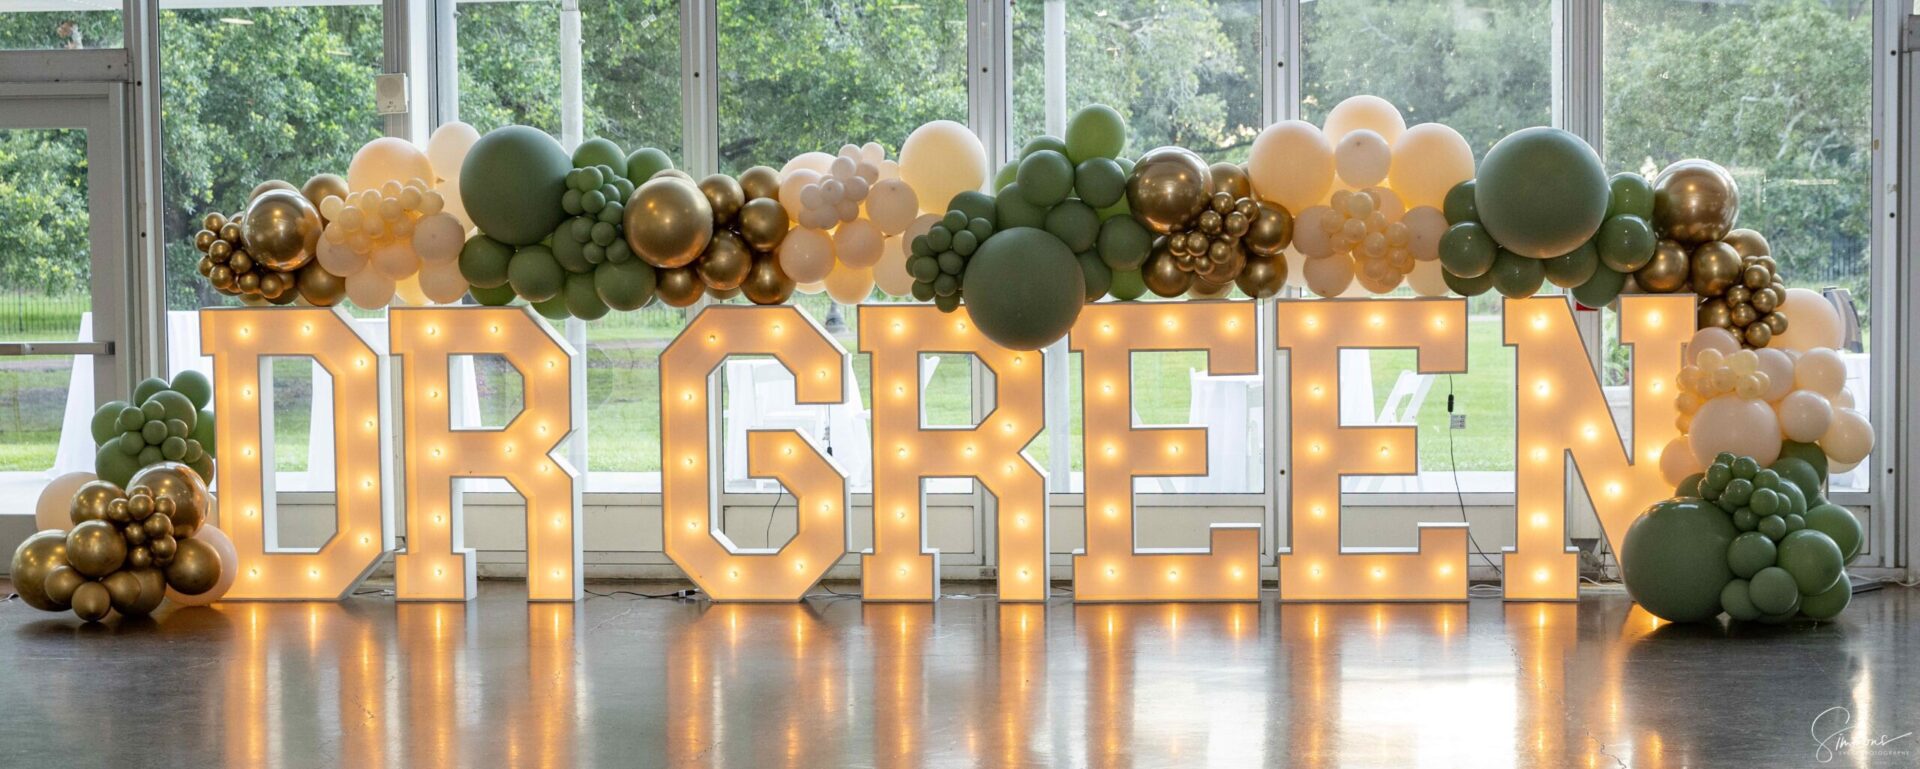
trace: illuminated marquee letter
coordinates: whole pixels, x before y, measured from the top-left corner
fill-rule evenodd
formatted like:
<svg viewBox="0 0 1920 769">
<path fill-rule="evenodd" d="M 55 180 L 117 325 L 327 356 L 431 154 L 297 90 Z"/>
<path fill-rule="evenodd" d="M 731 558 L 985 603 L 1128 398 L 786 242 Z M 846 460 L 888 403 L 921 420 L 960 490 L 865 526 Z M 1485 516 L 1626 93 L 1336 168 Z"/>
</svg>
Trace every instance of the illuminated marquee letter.
<svg viewBox="0 0 1920 769">
<path fill-rule="evenodd" d="M 1633 346 L 1632 461 L 1614 422 L 1565 297 L 1507 300 L 1504 313 L 1505 343 L 1516 349 L 1517 487 L 1517 547 L 1505 552 L 1505 597 L 1510 600 L 1575 600 L 1578 586 L 1577 555 L 1567 544 L 1564 525 L 1567 494 L 1566 456 L 1572 455 L 1603 529 L 1616 553 L 1628 526 L 1648 505 L 1672 494 L 1659 469 L 1659 453 L 1676 434 L 1673 385 L 1682 363 L 1680 349 L 1693 330 L 1693 296 L 1624 296 L 1621 305 L 1621 344 Z"/>
<path fill-rule="evenodd" d="M 463 307 L 459 308 L 396 308 L 389 312 L 392 354 L 402 357 L 406 488 L 406 549 L 396 557 L 396 597 L 400 600 L 468 601 L 477 594 L 472 549 L 464 547 L 461 495 L 453 493 L 456 478 L 499 477 L 511 484 L 525 499 L 528 599 L 574 601 L 582 596 L 580 491 L 577 471 L 550 453 L 573 431 L 571 373 L 575 351 L 528 308 Z M 451 356 L 499 354 L 519 372 L 523 385 L 523 409 L 502 429 L 453 429 L 449 407 Z"/>
<path fill-rule="evenodd" d="M 1341 549 L 1340 498 L 1342 475 L 1398 475 L 1418 472 L 1415 427 L 1342 427 L 1340 423 L 1339 350 L 1354 348 L 1414 348 L 1420 373 L 1465 371 L 1466 302 L 1458 299 L 1279 301 L 1276 344 L 1290 351 L 1291 383 L 1290 397 L 1292 490 L 1290 551 L 1279 555 L 1281 599 L 1305 601 L 1387 600 L 1466 600 L 1466 523 L 1420 524 L 1416 549 Z"/>
<path fill-rule="evenodd" d="M 340 600 L 374 568 L 393 543 L 384 480 L 391 451 L 378 423 L 387 392 L 385 362 L 346 314 L 338 308 L 211 308 L 201 311 L 201 348 L 213 358 L 218 445 L 224 450 L 217 467 L 222 526 L 240 555 L 241 571 L 225 600 Z M 272 444 L 263 439 L 263 409 L 272 409 L 270 356 L 309 356 L 332 377 L 336 495 L 335 535 L 317 550 L 294 550 L 278 546 Z"/>
<path fill-rule="evenodd" d="M 719 529 L 718 485 L 714 435 L 720 424 L 711 376 L 729 355 L 770 354 L 795 375 L 796 403 L 836 404 L 846 401 L 846 352 L 804 313 L 792 306 L 712 306 L 701 312 L 660 356 L 664 546 L 666 554 L 714 601 L 798 601 L 848 549 L 846 473 L 808 436 L 790 429 L 748 432 L 748 473 L 753 476 L 774 478 L 796 497 L 797 527 L 794 537 L 779 549 L 738 547 Z M 753 393 L 733 393 L 732 398 L 753 397 Z"/>
<path fill-rule="evenodd" d="M 1207 353 L 1210 374 L 1255 374 L 1260 353 L 1256 337 L 1256 305 L 1251 302 L 1187 302 L 1157 304 L 1123 303 L 1087 305 L 1070 334 L 1071 347 L 1082 354 L 1085 464 L 1085 549 L 1074 557 L 1075 598 L 1079 601 L 1253 601 L 1259 598 L 1259 528 L 1257 524 L 1219 524 L 1212 527 L 1209 549 L 1180 548 L 1136 549 L 1132 486 L 1136 476 L 1205 476 L 1209 464 L 1204 427 L 1135 428 L 1132 417 L 1131 361 L 1134 351 L 1202 350 Z"/>
<path fill-rule="evenodd" d="M 932 477 L 973 477 L 995 496 L 1000 601 L 1044 601 L 1048 595 L 1046 474 L 1022 452 L 1044 426 L 1043 357 L 1041 352 L 1005 350 L 982 336 L 964 314 L 947 315 L 930 306 L 872 305 L 860 310 L 860 344 L 873 357 L 874 548 L 862 557 L 863 598 L 867 600 L 929 601 L 939 593 L 938 552 L 925 544 L 923 480 Z M 974 427 L 925 427 L 921 421 L 920 354 L 927 352 L 972 354 L 994 373 L 994 410 Z"/>
</svg>

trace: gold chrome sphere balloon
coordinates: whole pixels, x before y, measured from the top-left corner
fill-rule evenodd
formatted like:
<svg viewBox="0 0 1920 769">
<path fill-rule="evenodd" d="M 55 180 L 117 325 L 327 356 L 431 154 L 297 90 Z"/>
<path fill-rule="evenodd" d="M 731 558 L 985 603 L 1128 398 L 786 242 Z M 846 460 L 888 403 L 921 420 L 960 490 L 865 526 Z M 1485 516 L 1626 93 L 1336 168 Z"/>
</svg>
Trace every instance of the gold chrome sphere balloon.
<svg viewBox="0 0 1920 769">
<path fill-rule="evenodd" d="M 1742 259 L 1732 246 L 1720 241 L 1713 241 L 1701 244 L 1694 249 L 1689 267 L 1689 280 L 1693 292 L 1705 297 L 1720 297 L 1741 280 Z"/>
<path fill-rule="evenodd" d="M 133 476 L 128 485 L 129 493 L 145 491 L 156 500 L 170 500 L 174 511 L 169 514 L 173 524 L 173 537 L 191 537 L 210 516 L 212 502 L 205 485 L 197 474 L 189 466 L 176 462 L 162 462 L 142 469 Z"/>
<path fill-rule="evenodd" d="M 1694 159 L 1673 163 L 1661 171 L 1654 180 L 1654 223 L 1658 232 L 1664 237 L 1694 244 L 1720 240 L 1732 230 L 1738 214 L 1739 200 L 1737 185 L 1726 169 L 1710 161 Z"/>
<path fill-rule="evenodd" d="M 1685 246 L 1674 240 L 1665 239 L 1658 241 L 1653 258 L 1633 275 L 1639 287 L 1650 293 L 1673 293 L 1689 286 L 1691 256 Z"/>
<path fill-rule="evenodd" d="M 786 301 L 793 293 L 796 284 L 781 269 L 775 256 L 769 253 L 755 254 L 748 276 L 740 287 L 751 302 L 760 305 L 775 305 Z"/>
<path fill-rule="evenodd" d="M 738 216 L 738 231 L 747 244 L 756 251 L 769 252 L 777 248 L 787 235 L 790 225 L 787 212 L 777 200 L 771 197 L 763 197 L 750 200 L 742 206 Z"/>
<path fill-rule="evenodd" d="M 677 268 L 690 264 L 702 254 L 712 236 L 714 212 L 707 196 L 694 184 L 674 176 L 657 176 L 636 190 L 624 210 L 625 236 L 632 250 L 652 266 L 663 269 Z"/>
<path fill-rule="evenodd" d="M 66 555 L 68 563 L 83 575 L 94 578 L 101 578 L 116 571 L 123 565 L 128 549 L 125 539 L 113 524 L 105 521 L 88 521 L 77 525 L 66 534 Z"/>
<path fill-rule="evenodd" d="M 723 174 L 714 174 L 706 177 L 698 183 L 698 187 L 708 200 L 712 213 L 713 223 L 720 225 L 729 225 L 735 220 L 746 201 L 746 196 L 742 185 L 733 177 Z"/>
<path fill-rule="evenodd" d="M 313 205 L 318 208 L 326 197 L 331 196 L 345 199 L 349 193 L 347 182 L 343 177 L 335 174 L 325 173 L 313 176 L 304 183 L 299 191 Z"/>
<path fill-rule="evenodd" d="M 10 577 L 14 590 L 26 604 L 37 609 L 51 611 L 64 608 L 66 602 L 52 600 L 49 595 L 47 581 L 51 573 L 68 564 L 67 533 L 52 528 L 29 536 L 16 550 L 11 561 Z M 105 526 L 111 531 L 111 524 L 100 523 Z"/>
<path fill-rule="evenodd" d="M 1150 151 L 1140 158 L 1127 181 L 1127 200 L 1133 216 L 1155 233 L 1169 234 L 1186 227 L 1187 223 L 1209 205 L 1213 186 L 1209 168 L 1197 154 L 1180 147 L 1163 147 Z"/>
<path fill-rule="evenodd" d="M 705 285 L 692 265 L 660 269 L 656 276 L 656 294 L 664 303 L 674 307 L 687 307 L 698 301 L 705 289 Z"/>
<path fill-rule="evenodd" d="M 1219 162 L 1211 165 L 1209 169 L 1211 180 L 1210 193 L 1215 194 L 1224 193 L 1234 200 L 1252 196 L 1250 177 L 1243 166 L 1227 162 Z"/>
<path fill-rule="evenodd" d="M 1277 257 L 1292 241 L 1294 224 L 1293 218 L 1287 210 L 1278 204 L 1262 200 L 1255 203 L 1253 215 L 1248 222 L 1242 242 L 1252 255 L 1264 257 Z"/>
<path fill-rule="evenodd" d="M 252 259 L 274 271 L 289 271 L 299 269 L 314 259 L 323 227 L 318 209 L 298 191 L 289 188 L 268 190 L 252 200 L 242 218 L 243 235 Z"/>
<path fill-rule="evenodd" d="M 86 622 L 96 622 L 106 617 L 111 610 L 111 599 L 107 588 L 98 581 L 88 581 L 78 586 L 72 595 L 71 606 L 76 616 Z"/>
<path fill-rule="evenodd" d="M 198 595 L 210 589 L 219 581 L 223 565 L 220 560 L 218 552 L 211 544 L 196 538 L 179 539 L 176 553 L 165 571 L 166 582 L 175 590 L 186 595 Z"/>
<path fill-rule="evenodd" d="M 778 172 L 770 167 L 762 165 L 750 167 L 740 174 L 738 180 L 747 201 L 762 199 L 778 198 L 780 180 Z"/>
<path fill-rule="evenodd" d="M 1283 288 L 1287 275 L 1287 265 L 1284 257 L 1271 257 L 1249 256 L 1244 267 L 1236 279 L 1236 283 L 1242 292 L 1253 298 L 1262 299 L 1274 296 Z"/>
<path fill-rule="evenodd" d="M 714 234 L 704 254 L 695 265 L 701 279 L 708 288 L 718 291 L 729 291 L 740 287 L 747 277 L 752 264 L 752 253 L 739 237 L 726 230 L 718 230 Z"/>
<path fill-rule="evenodd" d="M 1760 232 L 1750 229 L 1742 228 L 1731 230 L 1721 239 L 1736 250 L 1743 258 L 1753 256 L 1771 256 L 1770 244 Z"/>
</svg>

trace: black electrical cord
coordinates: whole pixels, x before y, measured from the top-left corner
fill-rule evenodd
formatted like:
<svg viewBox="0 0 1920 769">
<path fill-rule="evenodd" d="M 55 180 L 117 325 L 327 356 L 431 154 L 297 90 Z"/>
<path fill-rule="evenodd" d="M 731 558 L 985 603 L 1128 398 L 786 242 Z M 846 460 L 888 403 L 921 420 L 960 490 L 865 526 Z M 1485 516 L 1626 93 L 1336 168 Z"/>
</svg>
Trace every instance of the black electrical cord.
<svg viewBox="0 0 1920 769">
<path fill-rule="evenodd" d="M 1446 409 L 1450 419 L 1446 429 L 1450 468 L 1458 506 L 1463 524 L 1467 524 L 1467 534 L 1470 546 L 1504 582 L 1504 573 L 1500 566 L 1492 561 L 1490 555 L 1479 545 L 1473 535 L 1464 500 L 1453 437 L 1452 418 L 1455 412 L 1456 401 L 1452 374 L 1447 376 L 1448 389 Z"/>
</svg>

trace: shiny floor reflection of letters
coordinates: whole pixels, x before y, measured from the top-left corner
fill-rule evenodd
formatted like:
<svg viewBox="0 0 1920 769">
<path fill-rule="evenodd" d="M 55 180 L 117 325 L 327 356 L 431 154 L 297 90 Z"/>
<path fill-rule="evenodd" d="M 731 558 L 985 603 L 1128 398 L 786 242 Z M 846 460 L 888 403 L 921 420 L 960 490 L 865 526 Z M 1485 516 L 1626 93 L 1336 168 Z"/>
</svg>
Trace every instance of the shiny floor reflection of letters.
<svg viewBox="0 0 1920 769">
<path fill-rule="evenodd" d="M 727 605 L 615 595 L 573 604 L 526 604 L 521 584 L 489 581 L 472 604 L 400 604 L 372 595 L 337 603 L 230 604 L 90 627 L 10 601 L 0 606 L 0 766 L 471 767 L 663 766 L 668 767 L 1413 767 L 1912 766 L 1920 763 L 1920 705 L 1920 591 L 1895 588 L 1861 595 L 1836 624 L 1708 629 L 1660 624 L 1614 591 L 1589 591 L 1578 604 L 1276 604 L 1271 595 L 1259 604 L 1074 605 L 1062 597 L 1044 605 L 947 598 L 935 605 L 871 604 L 825 593 L 796 605 Z"/>
</svg>

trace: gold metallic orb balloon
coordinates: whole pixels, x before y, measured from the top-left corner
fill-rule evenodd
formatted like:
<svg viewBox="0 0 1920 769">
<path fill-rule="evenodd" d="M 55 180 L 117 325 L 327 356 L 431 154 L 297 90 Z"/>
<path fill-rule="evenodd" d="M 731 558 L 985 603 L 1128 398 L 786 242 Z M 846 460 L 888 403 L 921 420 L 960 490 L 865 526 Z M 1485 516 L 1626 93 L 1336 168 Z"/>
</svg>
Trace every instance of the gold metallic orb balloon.
<svg viewBox="0 0 1920 769">
<path fill-rule="evenodd" d="M 701 180 L 698 184 L 699 189 L 708 199 L 714 223 L 722 225 L 732 224 L 746 201 L 744 189 L 737 180 L 724 174 L 713 174 Z"/>
<path fill-rule="evenodd" d="M 787 213 L 778 200 L 771 197 L 751 199 L 742 207 L 738 217 L 738 231 L 748 246 L 757 251 L 774 251 L 783 240 L 789 231 L 790 222 Z"/>
<path fill-rule="evenodd" d="M 203 229 L 216 232 L 216 238 L 218 234 L 227 223 L 227 219 L 223 214 L 216 212 L 206 214 L 203 218 L 202 225 Z"/>
<path fill-rule="evenodd" d="M 68 563 L 82 574 L 89 577 L 101 578 L 116 571 L 123 565 L 127 552 L 127 542 L 113 524 L 105 521 L 88 521 L 77 525 L 66 534 L 66 554 Z"/>
<path fill-rule="evenodd" d="M 199 595 L 210 589 L 219 581 L 223 565 L 215 548 L 205 541 L 195 538 L 187 538 L 178 540 L 177 550 L 165 573 L 167 583 L 175 590 L 185 595 Z"/>
<path fill-rule="evenodd" d="M 268 192 L 277 191 L 292 191 L 296 193 L 300 190 L 288 182 L 276 179 L 264 181 L 257 185 L 249 192 L 248 199 L 250 203 Z"/>
<path fill-rule="evenodd" d="M 323 225 L 317 208 L 296 190 L 290 188 L 269 190 L 254 198 L 243 216 L 243 232 L 252 258 L 270 269 L 284 271 L 298 270 L 314 259 Z"/>
<path fill-rule="evenodd" d="M 46 597 L 53 605 L 53 610 L 61 610 L 70 607 L 74 590 L 89 580 L 64 562 L 47 573 L 43 583 Z M 60 544 L 64 549 L 64 537 Z"/>
<path fill-rule="evenodd" d="M 1725 236 L 1720 239 L 1732 246 L 1742 257 L 1753 256 L 1771 256 L 1770 244 L 1760 232 L 1751 229 L 1741 228 L 1729 231 Z"/>
<path fill-rule="evenodd" d="M 326 271 L 317 260 L 301 268 L 295 280 L 296 287 L 301 297 L 314 306 L 326 307 L 336 305 L 345 297 L 346 279 Z"/>
<path fill-rule="evenodd" d="M 1161 297 L 1172 298 L 1186 293 L 1193 281 L 1193 275 L 1180 267 L 1170 254 L 1158 253 L 1149 257 L 1142 269 L 1143 282 L 1150 291 Z"/>
<path fill-rule="evenodd" d="M 124 570 L 129 569 L 141 569 L 150 567 L 154 563 L 151 551 L 143 544 L 134 546 L 129 550 Z M 140 536 L 144 542 L 144 532 Z M 133 541 L 129 537 L 129 542 Z"/>
<path fill-rule="evenodd" d="M 1209 205 L 1212 191 L 1212 179 L 1208 167 L 1197 154 L 1180 147 L 1162 147 L 1151 151 L 1140 157 L 1127 181 L 1127 200 L 1133 216 L 1155 233 L 1168 234 L 1184 228 L 1189 221 Z"/>
<path fill-rule="evenodd" d="M 204 253 L 209 251 L 214 243 L 219 242 L 216 233 L 210 230 L 202 230 L 196 232 L 194 239 L 194 245 L 197 250 Z"/>
<path fill-rule="evenodd" d="M 1744 342 L 1746 346 L 1758 348 L 1767 346 L 1773 335 L 1771 329 L 1764 323 L 1754 323 L 1744 328 Z"/>
<path fill-rule="evenodd" d="M 1729 234 L 1737 218 L 1739 203 L 1738 189 L 1731 175 L 1722 167 L 1711 161 L 1692 159 L 1673 163 L 1661 171 L 1653 181 L 1654 201 L 1654 225 L 1662 236 L 1688 243 L 1701 243 L 1720 240 Z"/>
<path fill-rule="evenodd" d="M 1250 178 L 1244 168 L 1237 164 L 1225 162 L 1211 164 L 1209 171 L 1212 181 L 1210 192 L 1215 194 L 1225 193 L 1233 200 L 1248 198 L 1252 195 Z"/>
<path fill-rule="evenodd" d="M 345 199 L 349 193 L 347 182 L 343 177 L 335 174 L 324 173 L 313 176 L 304 183 L 300 189 L 301 194 L 313 205 L 318 208 L 326 197 L 332 196 Z"/>
<path fill-rule="evenodd" d="M 1257 299 L 1263 299 L 1277 295 L 1284 286 L 1287 275 L 1287 265 L 1284 257 L 1272 257 L 1250 256 L 1235 281 L 1237 285 L 1244 294 Z"/>
<path fill-rule="evenodd" d="M 171 562 L 176 554 L 179 540 L 169 535 L 152 539 L 148 545 L 148 549 L 152 556 L 156 565 L 163 566 Z"/>
<path fill-rule="evenodd" d="M 133 476 L 128 485 L 129 493 L 136 493 L 143 490 L 158 500 L 163 499 L 171 500 L 175 510 L 170 516 L 173 522 L 173 535 L 177 537 L 192 537 L 206 521 L 211 512 L 211 499 L 199 475 L 186 465 L 176 462 L 161 462 L 142 469 Z"/>
<path fill-rule="evenodd" d="M 106 587 L 99 582 L 89 581 L 77 587 L 72 596 L 71 606 L 76 616 L 85 622 L 97 622 L 106 617 L 111 610 L 111 597 Z"/>
<path fill-rule="evenodd" d="M 752 262 L 752 253 L 742 240 L 730 231 L 718 230 L 714 234 L 704 254 L 695 265 L 701 279 L 710 290 L 726 291 L 738 288 L 747 278 Z"/>
<path fill-rule="evenodd" d="M 1747 303 L 1738 303 L 1728 302 L 1730 308 L 1729 317 L 1734 326 L 1743 328 L 1754 323 L 1760 317 L 1751 304 Z"/>
<path fill-rule="evenodd" d="M 1653 258 L 1633 275 L 1640 287 L 1650 293 L 1673 293 L 1689 286 L 1691 256 L 1684 245 L 1670 239 L 1661 239 L 1657 244 Z"/>
<path fill-rule="evenodd" d="M 123 499 L 127 496 L 122 489 L 108 481 L 94 480 L 83 485 L 75 492 L 70 508 L 70 521 L 76 524 L 89 520 L 101 520 L 107 518 L 109 505 L 116 499 Z"/>
<path fill-rule="evenodd" d="M 165 599 L 167 586 L 164 572 L 156 568 L 140 568 L 131 571 L 139 582 L 141 590 L 139 599 L 134 603 L 132 614 L 136 616 L 143 616 L 157 609 Z"/>
<path fill-rule="evenodd" d="M 101 579 L 101 584 L 107 589 L 112 607 L 123 615 L 132 616 L 142 590 L 140 581 L 131 570 L 119 570 Z"/>
<path fill-rule="evenodd" d="M 1201 279 L 1194 279 L 1187 292 L 1187 298 L 1194 300 L 1205 300 L 1222 298 L 1228 295 L 1235 285 L 1231 282 L 1220 284 L 1212 283 Z"/>
<path fill-rule="evenodd" d="M 747 200 L 769 199 L 778 197 L 780 179 L 777 171 L 770 167 L 761 165 L 749 168 L 742 172 L 738 180 Z"/>
<path fill-rule="evenodd" d="M 1754 291 L 1749 301 L 1756 310 L 1763 314 L 1773 313 L 1779 306 L 1779 295 L 1770 287 Z"/>
<path fill-rule="evenodd" d="M 744 292 L 738 287 L 727 289 L 716 289 L 709 287 L 706 292 L 708 297 L 713 300 L 722 302 L 739 296 Z"/>
<path fill-rule="evenodd" d="M 1219 287 L 1230 288 L 1246 263 L 1246 253 L 1236 244 L 1223 241 L 1214 241 L 1215 250 L 1225 257 L 1216 260 L 1211 252 L 1208 260 L 1199 266 L 1197 273 L 1199 280 Z"/>
<path fill-rule="evenodd" d="M 1720 240 L 1700 244 L 1693 251 L 1689 269 L 1690 285 L 1694 293 L 1707 297 L 1720 297 L 1740 280 L 1742 267 L 1741 256 L 1730 246 Z"/>
<path fill-rule="evenodd" d="M 693 267 L 689 265 L 679 267 L 659 269 L 656 275 L 656 295 L 669 306 L 678 307 L 687 307 L 697 302 L 705 289 L 705 285 Z"/>
<path fill-rule="evenodd" d="M 1763 321 L 1764 325 L 1775 335 L 1783 333 L 1787 330 L 1789 323 L 1789 318 L 1785 313 L 1779 312 L 1773 312 L 1766 315 Z"/>
<path fill-rule="evenodd" d="M 697 181 L 692 176 L 683 170 L 671 168 L 667 168 L 656 172 L 647 180 L 650 181 L 658 179 L 669 178 L 680 179 L 690 183 Z"/>
<path fill-rule="evenodd" d="M 653 267 L 664 269 L 681 267 L 692 263 L 705 249 L 713 233 L 713 210 L 705 194 L 693 184 L 675 177 L 657 177 L 638 188 L 624 210 L 625 237 L 632 250 Z"/>
<path fill-rule="evenodd" d="M 743 292 L 752 303 L 760 305 L 777 305 L 790 298 L 796 285 L 779 266 L 777 258 L 772 253 L 759 253 L 754 256 L 748 276 L 741 285 Z"/>
<path fill-rule="evenodd" d="M 1733 327 L 1731 316 L 1731 310 L 1724 300 L 1716 298 L 1707 300 L 1700 305 L 1697 311 L 1697 328 L 1715 327 L 1729 329 Z"/>
<path fill-rule="evenodd" d="M 53 570 L 68 565 L 68 534 L 52 528 L 30 536 L 17 548 L 11 560 L 10 575 L 14 590 L 26 604 L 37 609 L 51 611 L 63 608 L 62 603 L 51 600 L 47 592 L 46 581 Z M 95 522 L 111 531 L 111 525 L 103 522 Z"/>
</svg>

